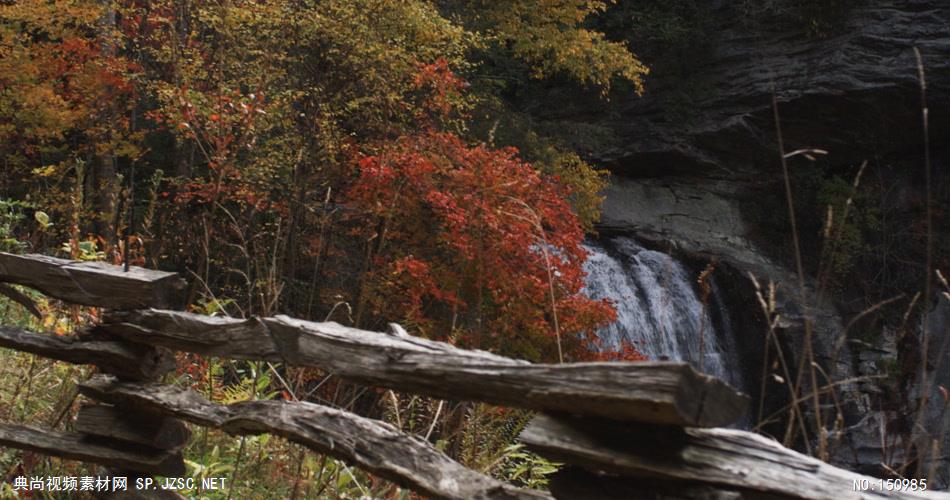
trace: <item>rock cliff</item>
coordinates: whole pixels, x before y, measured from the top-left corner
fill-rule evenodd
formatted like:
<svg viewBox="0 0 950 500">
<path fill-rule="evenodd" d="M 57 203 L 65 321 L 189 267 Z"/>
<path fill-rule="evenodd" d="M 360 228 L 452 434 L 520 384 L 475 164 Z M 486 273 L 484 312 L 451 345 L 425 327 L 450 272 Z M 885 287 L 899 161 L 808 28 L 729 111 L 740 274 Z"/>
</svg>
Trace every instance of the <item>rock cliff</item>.
<svg viewBox="0 0 950 500">
<path fill-rule="evenodd" d="M 761 186 L 782 181 L 772 107 L 773 94 L 778 102 L 787 152 L 802 148 L 819 148 L 829 153 L 818 160 L 822 169 L 839 170 L 871 160 L 882 173 L 880 183 L 919 189 L 924 173 L 919 79 L 914 47 L 921 53 L 926 75 L 937 214 L 948 207 L 948 180 L 942 169 L 948 150 L 941 140 L 950 132 L 950 4 L 940 0 L 868 0 L 852 3 L 835 25 L 819 37 L 768 17 L 781 15 L 781 10 L 767 7 L 780 1 L 761 1 L 765 17 L 753 26 L 737 21 L 751 2 L 709 2 L 706 10 L 713 26 L 703 59 L 685 74 L 659 71 L 649 81 L 645 96 L 624 98 L 614 104 L 619 110 L 606 120 L 619 138 L 617 147 L 591 152 L 590 157 L 616 174 L 606 194 L 601 230 L 612 232 L 628 232 L 687 253 L 721 261 L 733 271 L 732 289 L 749 288 L 747 273 L 778 284 L 783 336 L 791 347 L 802 337 L 802 318 L 796 273 L 789 257 L 790 235 L 778 241 L 762 241 L 763 226 L 779 233 L 788 226 L 784 201 Z M 885 375 L 887 363 L 896 364 L 895 332 L 887 330 L 871 342 L 846 342 L 846 349 L 836 354 L 835 347 L 853 311 L 843 311 L 833 298 L 814 296 L 815 283 L 808 281 L 808 292 L 816 327 L 816 349 L 823 364 L 840 378 Z M 841 389 L 848 399 L 845 434 L 835 462 L 864 472 L 881 473 L 879 462 L 894 459 L 893 446 L 882 442 L 882 429 L 894 421 L 893 410 L 880 402 L 881 388 L 868 383 L 844 385 Z M 950 225 L 938 216 L 935 227 L 938 259 L 945 255 Z M 749 311 L 758 309 L 747 292 L 734 294 Z M 799 156 L 790 160 L 791 169 L 801 168 L 808 161 Z M 938 470 L 948 471 L 945 451 Z M 935 480 L 947 484 L 946 471 Z M 950 439 L 945 439 L 942 450 L 950 450 Z M 679 92 L 688 80 L 690 92 Z M 772 383 L 768 391 L 785 390 Z"/>
</svg>

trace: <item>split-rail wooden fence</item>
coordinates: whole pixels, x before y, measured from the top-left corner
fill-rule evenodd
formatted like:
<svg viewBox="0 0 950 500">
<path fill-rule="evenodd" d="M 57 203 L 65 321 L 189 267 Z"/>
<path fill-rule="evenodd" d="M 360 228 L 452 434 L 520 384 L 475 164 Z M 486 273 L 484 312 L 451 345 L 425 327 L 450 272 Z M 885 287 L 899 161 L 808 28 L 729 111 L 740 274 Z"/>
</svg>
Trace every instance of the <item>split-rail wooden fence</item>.
<svg viewBox="0 0 950 500">
<path fill-rule="evenodd" d="M 309 322 L 284 316 L 231 319 L 180 312 L 185 282 L 175 274 L 133 267 L 127 271 L 104 263 L 70 261 L 43 256 L 0 253 L 0 292 L 38 314 L 30 299 L 9 284 L 27 286 L 61 301 L 104 308 L 103 322 L 70 338 L 0 325 L 0 346 L 71 363 L 96 365 L 97 373 L 78 387 L 84 397 L 70 433 L 0 422 L 0 445 L 96 464 L 142 476 L 178 477 L 186 473 L 181 452 L 191 436 L 184 422 L 222 430 L 233 435 L 274 434 L 346 462 L 432 498 L 457 499 L 606 498 L 950 498 L 937 492 L 889 492 L 866 489 L 878 480 L 840 469 L 786 448 L 758 434 L 723 428 L 741 417 L 748 399 L 721 381 L 697 372 L 687 364 L 668 362 L 533 364 L 407 335 L 397 324 L 388 332 L 365 331 L 330 322 Z M 519 438 L 529 449 L 566 465 L 550 480 L 550 491 L 523 490 L 462 466 L 427 441 L 384 422 L 310 402 L 251 401 L 227 405 L 214 404 L 193 391 L 158 382 L 173 366 L 172 350 L 233 359 L 278 362 L 287 366 L 316 367 L 353 382 L 449 400 L 468 400 L 538 411 Z"/>
</svg>

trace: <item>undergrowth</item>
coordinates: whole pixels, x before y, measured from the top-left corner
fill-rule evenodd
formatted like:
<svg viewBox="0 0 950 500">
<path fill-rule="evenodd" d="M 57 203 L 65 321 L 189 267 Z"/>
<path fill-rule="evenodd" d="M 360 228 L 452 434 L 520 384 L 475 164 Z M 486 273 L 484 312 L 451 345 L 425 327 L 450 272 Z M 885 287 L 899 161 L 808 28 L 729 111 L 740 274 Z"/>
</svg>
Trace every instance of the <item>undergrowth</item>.
<svg viewBox="0 0 950 500">
<path fill-rule="evenodd" d="M 166 375 L 164 382 L 195 390 L 213 402 L 227 404 L 260 399 L 295 399 L 300 398 L 337 406 L 348 400 L 351 411 L 371 400 L 371 414 L 405 431 L 423 437 L 471 468 L 524 487 L 539 488 L 546 486 L 546 476 L 558 467 L 514 444 L 514 438 L 530 417 L 530 413 L 475 404 L 452 403 L 385 391 L 382 397 L 366 397 L 365 390 L 335 382 L 311 370 L 292 370 L 263 363 L 239 362 L 179 354 L 177 371 Z M 411 492 L 349 465 L 271 435 L 238 437 L 189 424 L 193 435 L 183 452 L 188 476 L 195 479 L 196 488 L 177 491 L 193 499 L 330 498 L 352 499 L 365 498 L 417 499 Z M 70 430 L 82 397 L 77 397 L 76 385 L 94 375 L 94 367 L 72 365 L 13 350 L 0 349 L 0 421 L 46 429 Z M 44 314 L 42 321 L 31 316 L 18 305 L 0 297 L 0 317 L 3 323 L 55 335 L 71 335 L 78 327 L 96 321 L 98 310 L 65 305 L 24 288 L 20 290 L 36 302 Z M 12 487 L 12 478 L 60 476 L 75 477 L 105 475 L 105 471 L 97 466 L 4 447 L 0 451 L 0 472 L 11 481 L 0 482 L 0 498 L 20 498 Z M 224 489 L 201 490 L 203 478 L 225 478 Z M 32 492 L 34 499 L 63 499 L 64 492 Z M 212 300 L 201 309 L 214 313 L 220 305 Z M 314 380 L 323 387 L 303 389 Z M 88 492 L 77 492 L 74 498 L 87 498 Z"/>
</svg>

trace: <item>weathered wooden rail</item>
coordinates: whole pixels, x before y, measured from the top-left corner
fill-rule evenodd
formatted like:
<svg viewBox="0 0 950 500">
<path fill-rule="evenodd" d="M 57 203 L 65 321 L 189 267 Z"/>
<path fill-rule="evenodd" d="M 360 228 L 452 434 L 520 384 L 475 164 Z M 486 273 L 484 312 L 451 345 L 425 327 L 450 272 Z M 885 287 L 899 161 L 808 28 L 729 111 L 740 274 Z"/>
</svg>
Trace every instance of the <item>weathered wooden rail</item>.
<svg viewBox="0 0 950 500">
<path fill-rule="evenodd" d="M 100 331 L 123 339 L 171 349 L 228 358 L 282 362 L 288 365 L 319 367 L 352 381 L 446 399 L 463 399 L 550 412 L 568 412 L 624 420 L 635 420 L 662 424 L 709 426 L 730 424 L 742 415 L 745 400 L 723 382 L 699 374 L 687 365 L 651 362 L 622 364 L 615 363 L 533 364 L 478 351 L 460 349 L 448 344 L 415 337 L 364 331 L 332 323 L 319 323 L 297 320 L 285 316 L 239 320 L 160 310 L 136 310 L 107 315 Z"/>
<path fill-rule="evenodd" d="M 101 373 L 80 385 L 80 392 L 91 402 L 81 405 L 71 432 L 49 431 L 21 425 L 0 424 L 0 445 L 99 464 L 135 474 L 177 476 L 184 473 L 181 451 L 191 435 L 183 421 L 239 435 L 268 433 L 278 435 L 434 498 L 772 498 L 868 498 L 888 495 L 879 491 L 854 491 L 853 484 L 870 478 L 836 468 L 797 453 L 751 432 L 713 428 L 735 422 L 745 410 L 746 398 L 722 382 L 694 371 L 689 365 L 664 362 L 619 363 L 533 364 L 409 336 L 396 326 L 388 333 L 359 330 L 332 323 L 307 322 L 283 316 L 240 320 L 202 316 L 173 310 L 180 302 L 184 283 L 174 274 L 135 268 L 127 273 L 117 266 L 73 262 L 41 256 L 0 254 L 0 282 L 28 286 L 60 300 L 108 309 L 102 324 L 69 339 L 0 325 L 0 346 L 67 362 L 96 365 Z M 541 412 L 519 437 L 531 450 L 569 465 L 553 476 L 550 493 L 517 488 L 462 466 L 426 441 L 380 421 L 308 402 L 253 401 L 228 405 L 212 404 L 197 393 L 157 382 L 171 367 L 170 350 L 235 359 L 281 362 L 289 366 L 314 366 L 354 382 L 446 399 L 479 401 Z M 931 492 L 893 492 L 893 498 L 946 498 L 950 495 Z"/>
</svg>

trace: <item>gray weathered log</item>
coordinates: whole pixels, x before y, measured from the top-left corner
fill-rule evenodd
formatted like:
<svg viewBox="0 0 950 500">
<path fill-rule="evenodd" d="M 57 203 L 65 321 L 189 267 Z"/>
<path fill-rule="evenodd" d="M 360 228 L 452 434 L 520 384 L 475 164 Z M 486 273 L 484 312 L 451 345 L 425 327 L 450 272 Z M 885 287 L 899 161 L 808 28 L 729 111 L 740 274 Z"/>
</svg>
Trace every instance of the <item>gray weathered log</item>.
<svg viewBox="0 0 950 500">
<path fill-rule="evenodd" d="M 213 317 L 181 312 L 161 310 L 140 310 L 110 313 L 105 315 L 105 322 L 98 327 L 99 332 L 132 341 L 210 356 L 250 360 L 283 361 L 278 348 L 265 325 L 257 318 L 240 320 L 223 317 Z"/>
<path fill-rule="evenodd" d="M 888 492 L 854 489 L 855 481 L 867 480 L 876 487 L 878 479 L 837 468 L 789 449 L 760 435 L 749 432 L 729 429 L 709 429 L 622 425 L 604 420 L 557 417 L 537 415 L 518 438 L 535 452 L 552 459 L 611 474 L 707 484 L 788 498 L 812 499 L 907 498 L 950 498 L 950 495 L 931 492 Z"/>
<path fill-rule="evenodd" d="M 31 353 L 57 360 L 78 364 L 92 364 L 97 366 L 103 371 L 135 380 L 145 380 L 159 376 L 174 368 L 173 359 L 161 350 L 148 346 L 122 341 L 85 341 L 70 337 L 61 337 L 36 333 L 16 327 L 0 326 L 0 347 Z"/>
<path fill-rule="evenodd" d="M 195 392 L 166 385 L 121 382 L 107 375 L 98 375 L 80 385 L 80 391 L 88 397 L 114 404 L 138 408 L 180 418 L 202 426 L 218 428 L 231 434 L 240 435 L 269 433 L 281 436 L 317 451 L 349 462 L 372 473 L 432 497 L 450 499 L 487 499 L 550 498 L 545 493 L 519 489 L 473 471 L 454 461 L 421 438 L 403 433 L 389 424 L 327 407 L 304 402 L 258 401 L 239 403 L 226 406 L 210 403 Z"/>
<path fill-rule="evenodd" d="M 0 423 L 0 445 L 69 459 L 99 464 L 151 474 L 166 476 L 181 476 L 186 472 L 181 453 L 149 449 L 142 447 L 130 447 L 105 440 L 99 440 L 77 433 L 41 430 L 28 426 Z"/>
<path fill-rule="evenodd" d="M 42 313 L 32 299 L 11 286 L 4 283 L 0 283 L 0 294 L 21 305 L 29 312 L 38 319 L 42 319 Z"/>
<path fill-rule="evenodd" d="M 165 450 L 179 450 L 187 444 L 191 434 L 185 425 L 177 419 L 105 405 L 84 404 L 80 408 L 74 422 L 74 430 L 86 434 L 128 442 Z"/>
<path fill-rule="evenodd" d="M 127 273 L 121 267 L 99 262 L 80 262 L 55 258 L 37 254 L 19 255 L 0 252 L 0 282 L 14 283 L 34 288 L 49 296 L 72 303 L 116 309 L 134 309 L 152 307 L 177 309 L 184 300 L 183 291 L 186 283 L 176 274 L 131 266 Z"/>
<path fill-rule="evenodd" d="M 729 425 L 740 417 L 746 405 L 746 398 L 721 381 L 698 373 L 689 364 L 665 362 L 615 363 L 530 364 L 481 351 L 463 350 L 446 343 L 348 328 L 332 322 L 318 323 L 293 319 L 285 316 L 239 320 L 160 310 L 142 310 L 108 314 L 101 331 L 129 340 L 207 355 L 243 359 L 279 361 L 296 366 L 315 366 L 357 382 L 446 399 L 464 399 L 529 409 L 590 415 L 614 419 L 691 426 Z"/>
</svg>

